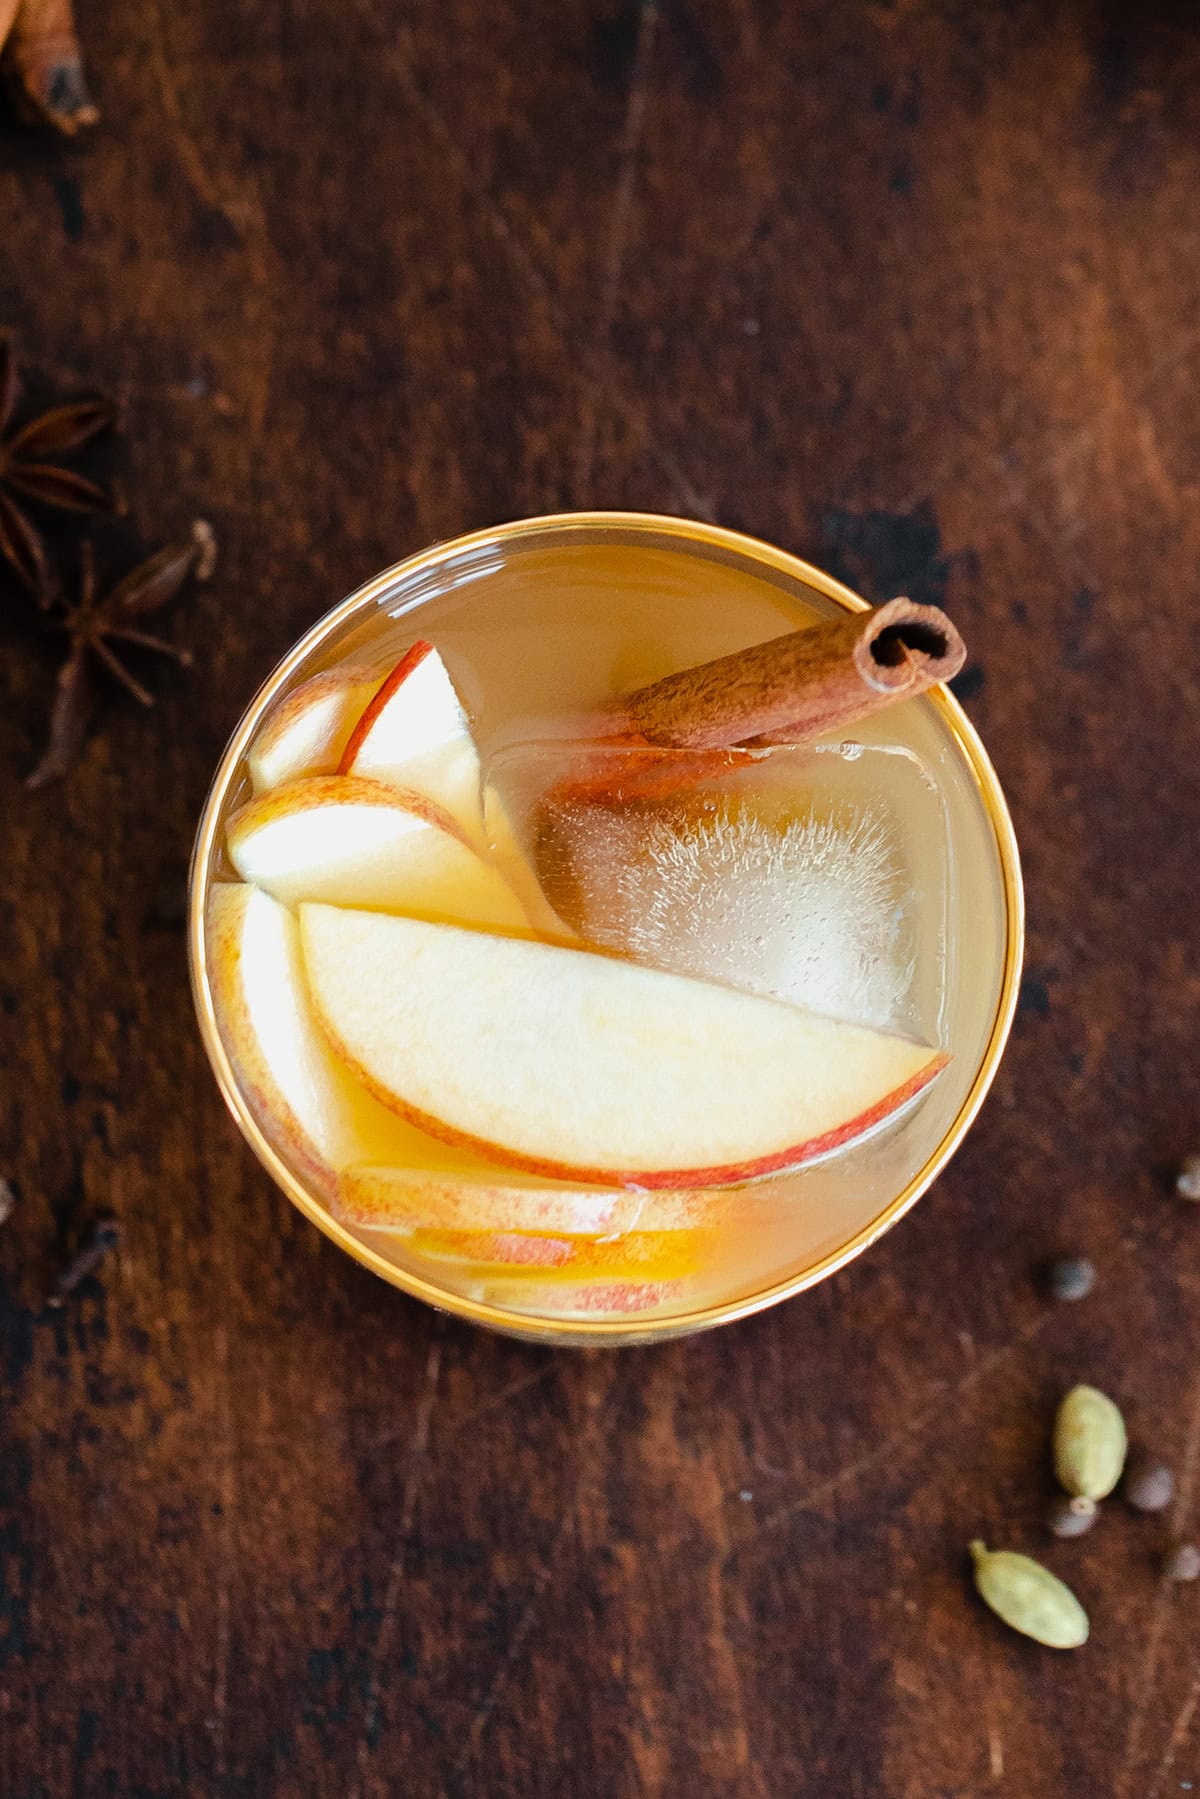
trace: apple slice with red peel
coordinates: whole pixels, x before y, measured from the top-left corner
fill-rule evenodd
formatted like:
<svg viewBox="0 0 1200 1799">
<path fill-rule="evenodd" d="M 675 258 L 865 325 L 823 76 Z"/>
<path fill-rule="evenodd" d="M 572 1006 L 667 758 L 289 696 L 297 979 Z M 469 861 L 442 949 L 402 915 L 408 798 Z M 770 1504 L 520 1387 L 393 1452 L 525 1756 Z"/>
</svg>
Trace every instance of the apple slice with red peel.
<svg viewBox="0 0 1200 1799">
<path fill-rule="evenodd" d="M 431 643 L 422 640 L 413 645 L 384 679 L 365 708 L 345 746 L 338 768 L 340 774 L 367 778 L 423 795 L 449 812 L 472 843 L 481 844 L 483 828 L 480 762 L 467 717 L 441 656 Z"/>
<path fill-rule="evenodd" d="M 449 816 L 427 799 L 370 781 L 337 776 L 313 778 L 285 785 L 251 802 L 231 817 L 227 832 L 228 853 L 239 874 L 290 907 L 307 898 L 343 906 L 383 908 L 472 925 L 528 932 L 531 927 L 525 910 L 503 877 L 468 845 Z"/>
<path fill-rule="evenodd" d="M 206 955 L 218 1029 L 240 1085 L 260 1124 L 278 1150 L 323 1197 L 333 1193 L 339 1168 L 366 1160 L 408 1161 L 423 1166 L 428 1180 L 468 1178 L 481 1164 L 417 1131 L 367 1094 L 333 1056 L 312 1012 L 304 972 L 297 921 L 292 913 L 258 888 L 247 884 L 217 883 L 208 900 Z"/>
<path fill-rule="evenodd" d="M 643 1313 L 684 1299 L 688 1284 L 683 1281 L 547 1281 L 535 1278 L 505 1277 L 476 1284 L 473 1296 L 503 1308 L 532 1315 L 582 1319 Z"/>
<path fill-rule="evenodd" d="M 745 1220 L 747 1199 L 760 1206 L 760 1189 L 636 1190 L 561 1185 L 499 1167 L 470 1179 L 418 1165 L 403 1167 L 351 1167 L 341 1176 L 333 1210 L 342 1221 L 358 1228 L 405 1235 L 417 1230 L 559 1233 L 569 1236 L 612 1235 L 634 1232 L 710 1231 Z"/>
<path fill-rule="evenodd" d="M 381 671 L 359 665 L 345 665 L 317 674 L 293 689 L 269 715 L 249 751 L 247 760 L 253 790 L 258 795 L 298 778 L 335 773 L 352 732 L 379 685 Z"/>
<path fill-rule="evenodd" d="M 418 1165 L 405 1167 L 352 1167 L 342 1174 L 332 1208 L 336 1217 L 353 1228 L 404 1235 L 423 1229 L 454 1232 L 560 1233 L 567 1236 L 713 1229 L 733 1223 L 742 1214 L 743 1194 L 723 1190 L 632 1192 L 627 1190 L 557 1185 L 499 1167 L 470 1179 Z"/>
<path fill-rule="evenodd" d="M 377 688 L 347 742 L 338 767 L 340 774 L 369 779 L 425 797 L 452 817 L 467 842 L 494 863 L 519 896 L 525 912 L 542 933 L 567 940 L 571 934 L 548 904 L 516 837 L 504 803 L 494 791 L 484 792 L 481 764 L 468 719 L 440 652 L 424 639 L 411 647 Z"/>
<path fill-rule="evenodd" d="M 422 1229 L 458 1232 L 507 1230 L 550 1231 L 584 1234 L 622 1228 L 621 1219 L 635 1216 L 632 1196 L 620 1191 L 557 1186 L 499 1168 L 471 1180 L 452 1177 L 418 1164 L 410 1167 L 359 1167 L 348 1169 L 339 1182 L 332 1209 L 341 1222 L 359 1229 L 406 1235 Z"/>
<path fill-rule="evenodd" d="M 413 1252 L 435 1260 L 468 1263 L 475 1266 L 495 1264 L 542 1270 L 569 1271 L 578 1278 L 598 1276 L 610 1279 L 643 1278 L 658 1281 L 680 1278 L 712 1263 L 720 1240 L 718 1233 L 690 1231 L 635 1231 L 615 1237 L 558 1236 L 553 1234 L 497 1231 L 455 1231 L 420 1229 L 407 1240 Z"/>
<path fill-rule="evenodd" d="M 299 909 L 304 956 L 314 1007 L 335 1051 L 378 1098 L 414 1123 L 449 1142 L 471 1144 L 491 1160 L 561 1180 L 678 1188 L 728 1184 L 791 1167 L 841 1146 L 888 1117 L 932 1079 L 948 1059 L 924 1045 L 709 983 L 545 942 L 467 932 L 445 925 L 306 903 Z"/>
</svg>

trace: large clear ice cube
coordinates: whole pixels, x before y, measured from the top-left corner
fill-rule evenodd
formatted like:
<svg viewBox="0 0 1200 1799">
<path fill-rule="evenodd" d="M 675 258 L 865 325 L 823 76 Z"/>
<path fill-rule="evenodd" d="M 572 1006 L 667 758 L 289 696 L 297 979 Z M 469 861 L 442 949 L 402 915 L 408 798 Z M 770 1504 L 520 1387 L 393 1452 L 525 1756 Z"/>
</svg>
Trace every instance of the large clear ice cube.
<svg viewBox="0 0 1200 1799">
<path fill-rule="evenodd" d="M 827 1014 L 937 1042 L 941 1041 L 949 839 L 940 794 L 917 757 L 904 748 L 849 743 L 702 754 L 540 743 L 503 750 L 489 768 L 494 814 L 506 814 L 537 870 L 544 892 L 564 922 L 591 945 L 669 970 L 734 986 Z"/>
</svg>

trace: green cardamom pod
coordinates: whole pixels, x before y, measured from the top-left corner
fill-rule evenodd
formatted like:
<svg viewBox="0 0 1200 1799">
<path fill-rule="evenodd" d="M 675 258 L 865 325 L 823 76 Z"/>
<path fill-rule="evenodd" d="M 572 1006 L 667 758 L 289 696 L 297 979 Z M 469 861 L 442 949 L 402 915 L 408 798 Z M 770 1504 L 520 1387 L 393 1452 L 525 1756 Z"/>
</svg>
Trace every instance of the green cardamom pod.
<svg viewBox="0 0 1200 1799">
<path fill-rule="evenodd" d="M 1089 1636 L 1088 1616 L 1071 1590 L 1048 1570 L 1029 1557 L 1009 1551 L 991 1552 L 977 1539 L 970 1544 L 976 1588 L 988 1607 L 1013 1629 L 1049 1647 L 1067 1649 L 1082 1646 Z"/>
<path fill-rule="evenodd" d="M 1070 1390 L 1060 1404 L 1054 1427 L 1053 1448 L 1056 1476 L 1066 1493 L 1099 1501 L 1111 1493 L 1119 1481 L 1126 1459 L 1127 1433 L 1121 1413 L 1112 1400 L 1094 1387 L 1079 1385 Z"/>
</svg>

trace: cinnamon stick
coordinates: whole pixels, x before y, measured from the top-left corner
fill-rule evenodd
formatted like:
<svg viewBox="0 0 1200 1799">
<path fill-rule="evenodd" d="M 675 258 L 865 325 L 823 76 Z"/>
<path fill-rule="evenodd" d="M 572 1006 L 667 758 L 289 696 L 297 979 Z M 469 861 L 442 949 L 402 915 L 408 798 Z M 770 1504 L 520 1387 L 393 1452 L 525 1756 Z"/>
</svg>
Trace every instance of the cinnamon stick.
<svg viewBox="0 0 1200 1799">
<path fill-rule="evenodd" d="M 611 713 L 604 735 L 629 746 L 701 749 L 803 742 L 860 721 L 886 706 L 921 693 L 958 673 L 965 659 L 965 647 L 954 625 L 940 609 L 897 598 L 867 612 L 842 615 L 806 630 L 789 633 L 651 683 L 626 696 Z"/>
<path fill-rule="evenodd" d="M 918 695 L 958 672 L 965 658 L 965 645 L 949 618 L 938 609 L 898 598 L 869 611 L 839 616 L 800 632 L 790 633 L 649 684 L 598 712 L 553 721 L 542 737 L 572 744 L 569 770 L 552 784 L 548 805 L 594 801 L 606 805 L 654 802 L 697 782 L 713 780 L 745 763 L 756 749 L 773 745 L 802 745 L 819 736 L 851 726 L 891 703 Z"/>
</svg>

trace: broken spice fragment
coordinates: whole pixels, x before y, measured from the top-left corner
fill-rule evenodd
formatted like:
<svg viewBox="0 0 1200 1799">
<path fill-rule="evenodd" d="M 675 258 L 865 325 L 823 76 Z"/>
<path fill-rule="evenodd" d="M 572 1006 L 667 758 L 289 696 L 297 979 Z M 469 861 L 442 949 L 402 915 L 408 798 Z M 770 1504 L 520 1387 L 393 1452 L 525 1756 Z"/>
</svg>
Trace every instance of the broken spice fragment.
<svg viewBox="0 0 1200 1799">
<path fill-rule="evenodd" d="M 68 137 L 99 120 L 99 114 L 88 89 L 74 14 L 73 0 L 0 0 L 0 46 L 5 70 L 19 111 L 32 121 L 47 124 Z"/>
</svg>

